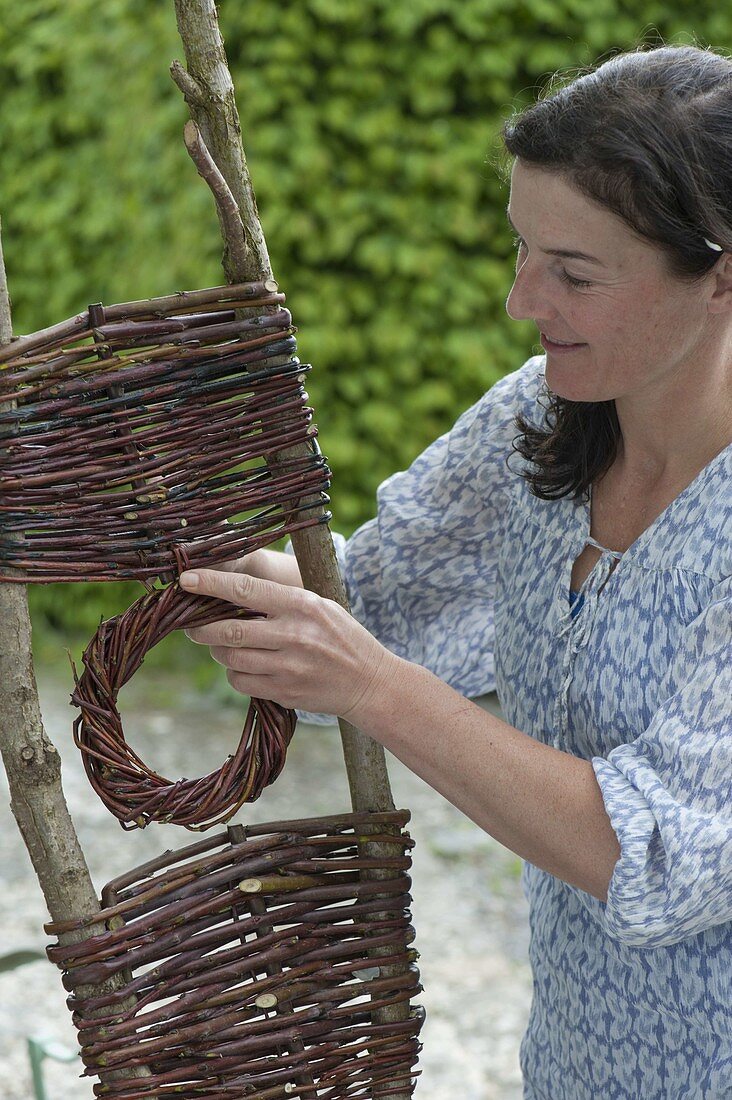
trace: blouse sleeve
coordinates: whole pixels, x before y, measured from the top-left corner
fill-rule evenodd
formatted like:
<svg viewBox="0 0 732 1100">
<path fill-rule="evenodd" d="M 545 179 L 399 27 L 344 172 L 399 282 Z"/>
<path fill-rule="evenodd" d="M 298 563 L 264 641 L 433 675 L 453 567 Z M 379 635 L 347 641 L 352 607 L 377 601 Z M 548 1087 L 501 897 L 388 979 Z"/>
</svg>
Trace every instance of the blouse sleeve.
<svg viewBox="0 0 732 1100">
<path fill-rule="evenodd" d="M 495 385 L 480 401 L 460 417 L 455 426 L 420 455 L 408 470 L 391 476 L 377 491 L 377 516 L 359 529 L 343 547 L 342 566 L 353 613 L 384 645 L 398 655 L 426 667 L 461 693 L 472 697 L 494 690 L 493 651 L 493 606 L 497 550 L 512 476 L 506 464 L 516 432 L 515 413 L 535 406 L 538 387 L 543 380 L 543 359 L 537 357 Z"/>
<path fill-rule="evenodd" d="M 732 577 L 716 586 L 712 601 L 686 631 L 687 643 L 675 656 L 670 669 L 670 694 L 640 737 L 613 750 L 606 759 L 594 758 L 593 764 L 610 820 L 622 849 L 610 883 L 604 921 L 609 934 L 624 944 L 649 948 L 665 946 L 732 919 Z"/>
</svg>

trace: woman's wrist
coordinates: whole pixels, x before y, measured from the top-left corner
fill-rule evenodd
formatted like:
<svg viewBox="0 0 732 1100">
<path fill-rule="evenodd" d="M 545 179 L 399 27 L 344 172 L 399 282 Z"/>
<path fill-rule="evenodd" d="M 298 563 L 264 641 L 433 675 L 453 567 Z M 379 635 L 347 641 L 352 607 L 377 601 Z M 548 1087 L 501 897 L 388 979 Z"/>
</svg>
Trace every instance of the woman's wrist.
<svg viewBox="0 0 732 1100">
<path fill-rule="evenodd" d="M 363 689 L 353 705 L 342 716 L 350 723 L 388 748 L 389 734 L 398 718 L 406 694 L 408 698 L 411 680 L 425 670 L 401 658 L 379 645 L 378 656 L 366 677 Z M 418 689 L 415 683 L 411 690 Z"/>
</svg>

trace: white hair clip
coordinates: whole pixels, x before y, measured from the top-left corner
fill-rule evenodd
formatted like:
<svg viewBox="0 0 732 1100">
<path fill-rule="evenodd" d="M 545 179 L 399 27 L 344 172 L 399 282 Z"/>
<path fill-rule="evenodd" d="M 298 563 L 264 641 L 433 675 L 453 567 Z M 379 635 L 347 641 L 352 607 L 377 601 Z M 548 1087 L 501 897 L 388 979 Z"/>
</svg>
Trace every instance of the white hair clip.
<svg viewBox="0 0 732 1100">
<path fill-rule="evenodd" d="M 723 250 L 722 246 L 713 242 L 706 238 L 704 238 L 704 243 L 711 249 L 717 252 L 722 252 Z"/>
</svg>

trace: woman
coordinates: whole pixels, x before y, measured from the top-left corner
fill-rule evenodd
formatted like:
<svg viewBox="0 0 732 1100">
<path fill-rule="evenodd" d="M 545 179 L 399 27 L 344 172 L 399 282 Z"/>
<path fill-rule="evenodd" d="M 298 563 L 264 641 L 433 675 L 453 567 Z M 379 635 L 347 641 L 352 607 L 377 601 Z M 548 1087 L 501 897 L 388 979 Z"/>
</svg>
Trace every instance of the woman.
<svg viewBox="0 0 732 1100">
<path fill-rule="evenodd" d="M 527 1097 L 545 1100 L 711 1098 L 732 1097 L 732 499 L 732 62 L 686 46 L 620 55 L 537 104 L 504 127 L 504 142 L 514 158 L 509 214 L 518 236 L 517 275 L 506 306 L 511 317 L 535 321 L 546 353 L 501 381 L 411 466 L 380 487 L 378 517 L 359 530 L 344 548 L 342 565 L 357 622 L 333 604 L 302 590 L 294 559 L 269 551 L 256 552 L 229 571 L 206 570 L 180 578 L 184 587 L 264 610 L 267 621 L 223 622 L 191 632 L 224 666 L 240 691 L 306 710 L 341 714 L 379 741 L 498 840 L 525 859 L 535 997 L 521 1056 Z M 493 688 L 494 666 L 505 723 L 465 699 Z"/>
</svg>

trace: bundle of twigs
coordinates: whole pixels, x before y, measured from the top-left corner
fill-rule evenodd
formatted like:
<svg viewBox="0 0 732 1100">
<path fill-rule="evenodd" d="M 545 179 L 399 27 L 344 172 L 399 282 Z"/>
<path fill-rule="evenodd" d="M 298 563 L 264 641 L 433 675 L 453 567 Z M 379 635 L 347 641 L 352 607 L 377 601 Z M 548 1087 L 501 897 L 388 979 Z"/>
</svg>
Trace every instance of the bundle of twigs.
<svg viewBox="0 0 732 1100">
<path fill-rule="evenodd" d="M 201 778 L 170 781 L 151 770 L 127 743 L 117 705 L 118 691 L 142 665 L 146 653 L 173 630 L 199 626 L 225 618 L 258 618 L 257 612 L 235 607 L 223 601 L 189 594 L 175 584 L 146 594 L 122 614 L 103 622 L 82 656 L 85 672 L 77 679 L 72 701 L 81 711 L 74 724 L 74 740 L 82 752 L 85 769 L 92 786 L 110 812 L 127 828 L 143 827 L 152 821 L 169 822 L 200 830 L 230 819 L 245 802 L 253 801 L 280 774 L 296 722 L 295 713 L 269 701 L 251 700 L 238 749 L 220 768 Z"/>
<path fill-rule="evenodd" d="M 389 1005 L 406 1003 L 421 989 L 413 960 L 408 871 L 412 841 L 403 830 L 408 812 L 357 814 L 235 828 L 175 853 L 168 853 L 110 883 L 102 893 L 103 912 L 87 919 L 47 925 L 50 934 L 76 932 L 103 919 L 108 930 L 85 941 L 48 948 L 49 957 L 63 969 L 87 1075 L 96 1075 L 95 1095 L 113 1100 L 202 1100 L 274 1100 L 286 1097 L 339 1099 L 412 1093 L 422 1014 L 415 1007 L 401 1023 L 376 1024 L 375 1013 Z M 102 996 L 86 997 L 79 990 L 126 972 L 124 987 Z M 144 1064 L 151 1076 L 133 1079 L 130 1071 Z"/>
<path fill-rule="evenodd" d="M 273 281 L 214 288 L 108 307 L 94 306 L 72 319 L 16 341 L 0 350 L 0 402 L 10 400 L 16 405 L 0 413 L 0 579 L 20 581 L 111 580 L 175 575 L 181 565 L 212 564 L 246 553 L 290 532 L 330 518 L 321 508 L 330 477 L 319 450 L 303 384 L 308 367 L 298 362 L 290 314 Z M 282 457 L 292 445 L 311 443 L 303 457 Z"/>
</svg>

